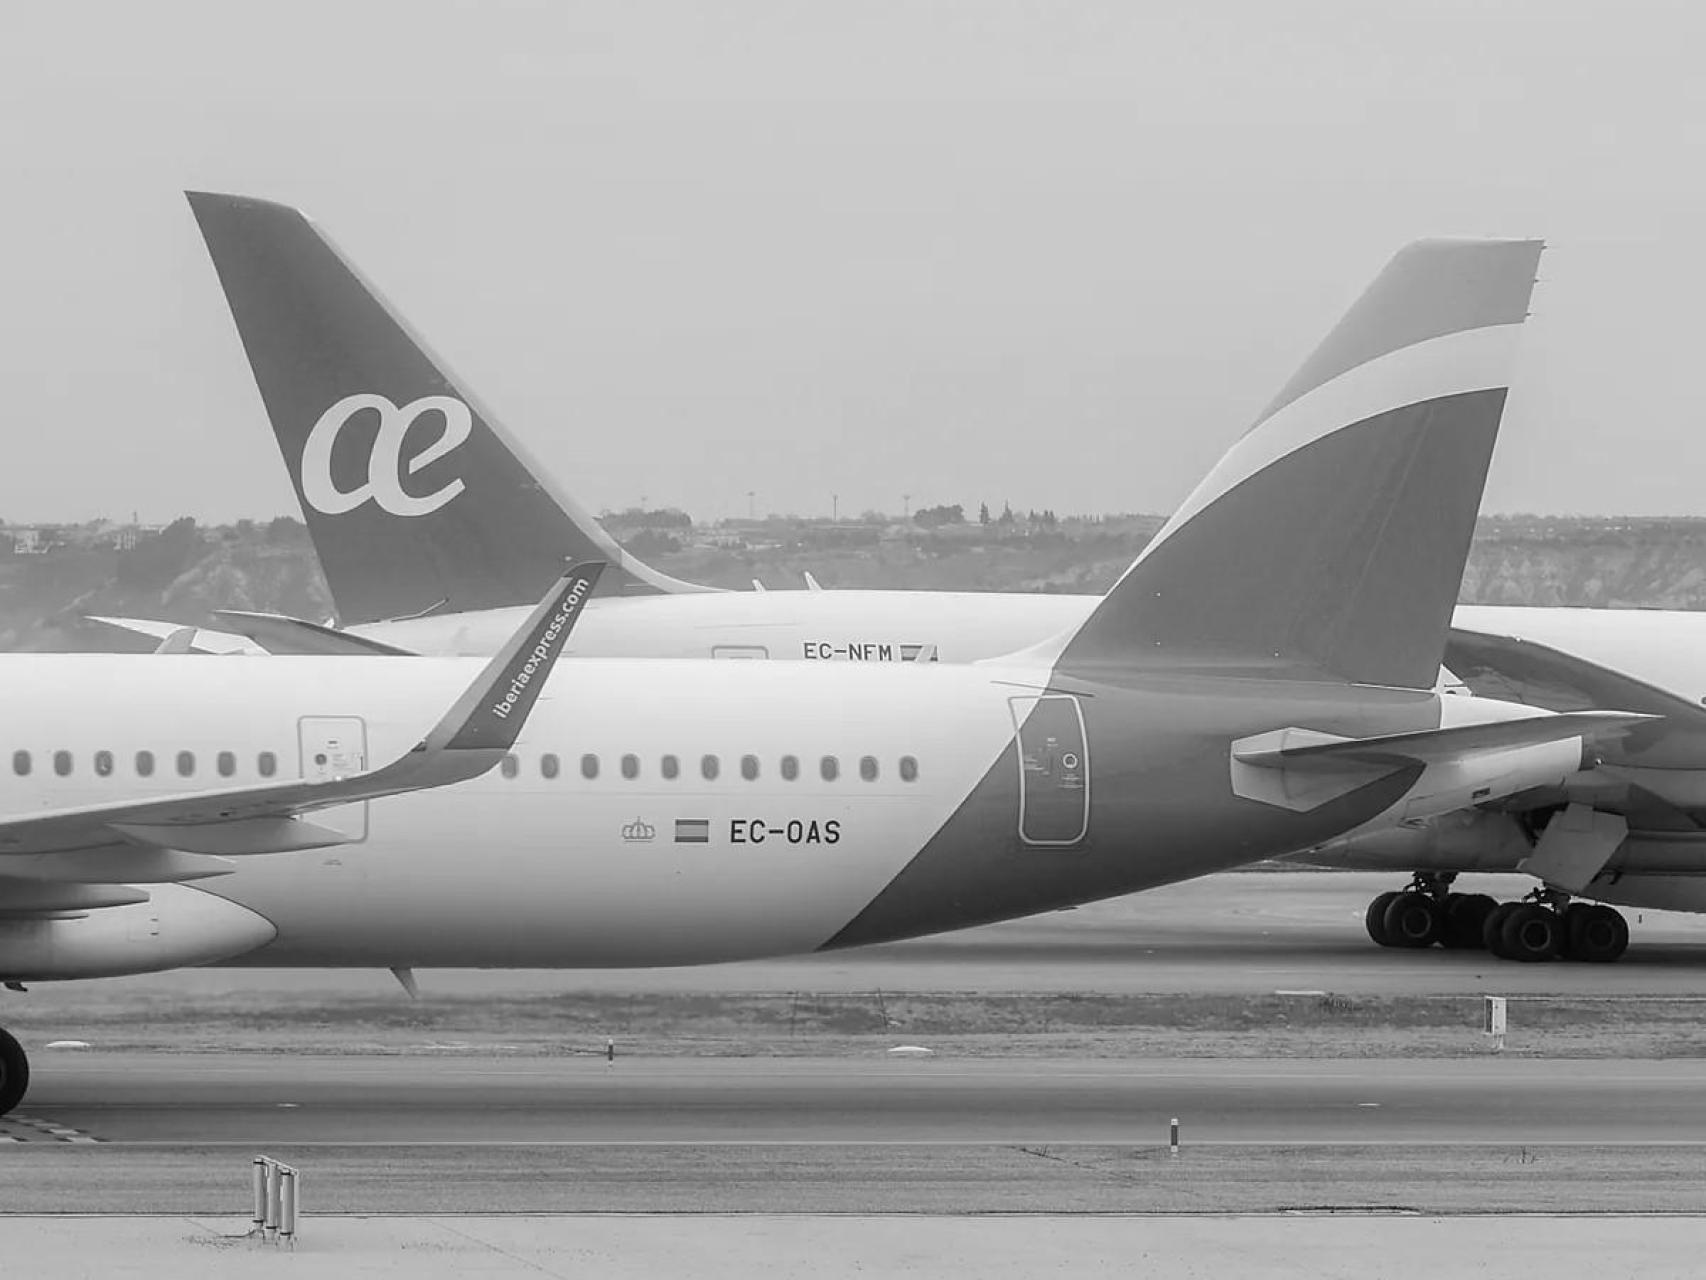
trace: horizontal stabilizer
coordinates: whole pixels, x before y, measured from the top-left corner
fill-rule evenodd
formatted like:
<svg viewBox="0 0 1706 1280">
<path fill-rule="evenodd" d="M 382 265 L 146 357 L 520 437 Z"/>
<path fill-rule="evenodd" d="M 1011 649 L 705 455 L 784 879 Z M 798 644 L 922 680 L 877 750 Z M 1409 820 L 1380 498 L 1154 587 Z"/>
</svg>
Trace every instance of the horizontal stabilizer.
<svg viewBox="0 0 1706 1280">
<path fill-rule="evenodd" d="M 412 656 L 411 651 L 348 632 L 285 615 L 233 610 L 215 610 L 215 616 L 230 624 L 231 631 L 248 638 L 271 654 L 282 655 L 336 656 Z"/>
<path fill-rule="evenodd" d="M 86 620 L 150 638 L 163 645 L 183 629 L 182 624 L 143 619 L 85 614 Z M 218 654 L 254 651 L 256 647 L 244 637 L 205 629 L 195 629 L 190 651 L 205 654 Z"/>
<path fill-rule="evenodd" d="M 1448 763 L 1472 753 L 1519 749 L 1579 737 L 1587 744 L 1611 739 L 1656 718 L 1651 715 L 1605 711 L 1540 716 L 1363 738 L 1344 738 L 1297 728 L 1272 731 L 1233 743 L 1232 758 L 1240 764 L 1261 768 L 1334 770 L 1355 765 L 1395 766 Z"/>
</svg>

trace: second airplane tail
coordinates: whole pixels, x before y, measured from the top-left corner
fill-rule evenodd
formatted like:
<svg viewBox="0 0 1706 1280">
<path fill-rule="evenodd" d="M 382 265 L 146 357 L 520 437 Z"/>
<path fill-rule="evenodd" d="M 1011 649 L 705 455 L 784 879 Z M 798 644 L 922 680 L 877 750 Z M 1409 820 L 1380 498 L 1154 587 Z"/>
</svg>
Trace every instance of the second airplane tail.
<svg viewBox="0 0 1706 1280">
<path fill-rule="evenodd" d="M 221 282 L 344 626 L 437 612 L 461 612 L 530 603 L 540 581 L 553 577 L 564 556 L 609 562 L 601 595 L 704 590 L 658 573 L 621 550 L 587 513 L 554 486 L 488 411 L 301 211 L 284 205 L 231 195 L 187 193 Z"/>
<path fill-rule="evenodd" d="M 1435 684 L 1514 365 L 1516 340 L 1527 313 L 1541 247 L 1538 241 L 1418 241 L 1398 253 L 1242 438 L 1227 452 L 1057 655 L 1059 669 L 1097 675 L 1147 668 L 1339 681 L 1427 689 Z"/>
</svg>

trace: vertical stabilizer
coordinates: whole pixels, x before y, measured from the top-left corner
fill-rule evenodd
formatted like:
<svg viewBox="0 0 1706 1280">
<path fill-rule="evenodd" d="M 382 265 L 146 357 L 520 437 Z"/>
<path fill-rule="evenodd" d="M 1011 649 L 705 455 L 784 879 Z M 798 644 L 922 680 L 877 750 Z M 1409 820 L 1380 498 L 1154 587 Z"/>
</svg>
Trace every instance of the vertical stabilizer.
<svg viewBox="0 0 1706 1280">
<path fill-rule="evenodd" d="M 561 566 L 563 556 L 608 562 L 601 595 L 702 590 L 658 573 L 621 550 L 584 510 L 559 491 L 471 393 L 311 222 L 293 207 L 230 195 L 187 193 L 218 273 L 343 624 L 413 616 L 426 611 L 455 612 L 527 604 Z"/>
<path fill-rule="evenodd" d="M 1398 253 L 1244 436 L 1228 451 L 1059 653 L 1060 669 L 1106 677 L 1123 668 L 1168 668 L 1430 688 L 1435 682 L 1513 369 L 1516 340 L 1527 312 L 1541 245 L 1538 241 L 1443 241 L 1419 241 Z"/>
</svg>

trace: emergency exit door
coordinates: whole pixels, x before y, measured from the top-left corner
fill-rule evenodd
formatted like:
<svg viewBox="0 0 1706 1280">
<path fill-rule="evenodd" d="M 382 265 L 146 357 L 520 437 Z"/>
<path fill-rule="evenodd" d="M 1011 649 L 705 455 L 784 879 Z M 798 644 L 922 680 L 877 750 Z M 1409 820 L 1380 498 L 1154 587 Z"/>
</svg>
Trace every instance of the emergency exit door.
<svg viewBox="0 0 1706 1280">
<path fill-rule="evenodd" d="M 367 764 L 365 722 L 359 717 L 304 717 L 299 720 L 300 767 L 303 780 L 314 782 L 332 781 L 365 771 Z M 357 802 L 321 810 L 309 815 L 308 820 L 340 832 L 356 842 L 367 837 L 367 802 Z"/>
<path fill-rule="evenodd" d="M 1064 847 L 1079 844 L 1087 833 L 1090 810 L 1088 746 L 1081 709 L 1076 696 L 1052 694 L 1009 698 L 1015 729 L 1020 775 L 1018 824 L 1021 840 L 1027 845 Z"/>
</svg>

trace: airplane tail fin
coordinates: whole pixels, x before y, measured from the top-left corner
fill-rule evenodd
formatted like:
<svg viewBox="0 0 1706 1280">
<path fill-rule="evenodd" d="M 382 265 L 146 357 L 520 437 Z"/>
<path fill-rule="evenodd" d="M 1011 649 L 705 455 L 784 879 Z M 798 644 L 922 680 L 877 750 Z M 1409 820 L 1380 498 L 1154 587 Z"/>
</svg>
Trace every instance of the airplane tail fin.
<svg viewBox="0 0 1706 1280">
<path fill-rule="evenodd" d="M 556 488 L 506 431 L 314 224 L 295 208 L 243 196 L 186 192 L 216 268 L 343 624 L 531 603 L 538 582 L 555 576 L 563 556 L 609 562 L 600 594 L 616 595 L 705 590 L 660 574 L 622 550 L 584 510 Z"/>
<path fill-rule="evenodd" d="M 1540 241 L 1418 241 L 1398 253 L 1240 440 L 1228 451 L 1059 652 L 1057 669 L 1089 675 L 1142 667 L 1431 688 L 1436 680 L 1541 251 Z"/>
</svg>

